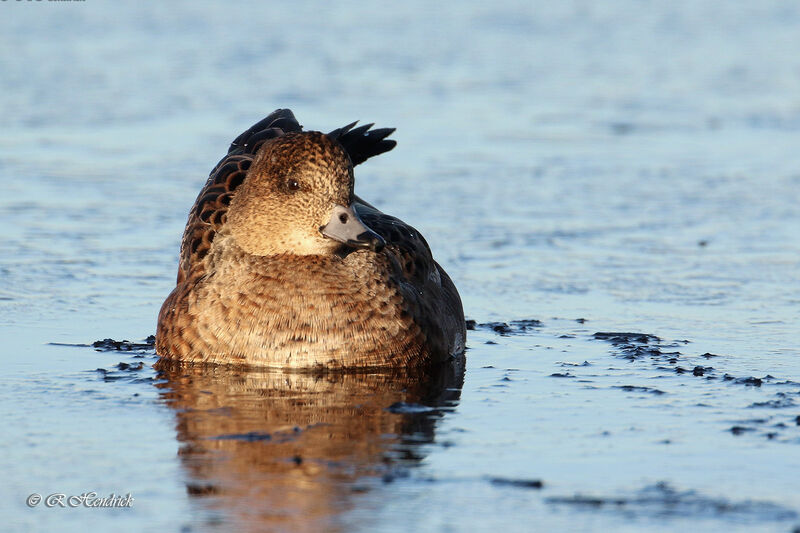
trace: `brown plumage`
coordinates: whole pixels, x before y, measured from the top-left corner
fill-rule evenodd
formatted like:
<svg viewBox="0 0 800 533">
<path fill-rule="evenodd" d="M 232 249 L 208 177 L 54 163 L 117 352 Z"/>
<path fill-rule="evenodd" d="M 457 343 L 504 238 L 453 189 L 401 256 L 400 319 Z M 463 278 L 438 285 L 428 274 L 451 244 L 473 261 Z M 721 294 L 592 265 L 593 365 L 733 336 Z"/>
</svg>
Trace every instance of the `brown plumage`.
<svg viewBox="0 0 800 533">
<path fill-rule="evenodd" d="M 161 307 L 155 348 L 161 357 L 178 360 L 298 368 L 350 368 L 415 366 L 461 356 L 466 335 L 461 301 L 452 281 L 433 259 L 425 239 L 413 227 L 382 213 L 353 194 L 353 165 L 393 148 L 395 143 L 385 138 L 394 130 L 349 125 L 326 134 L 303 131 L 289 110 L 278 110 L 238 137 L 212 172 L 190 213 L 182 242 L 177 285 Z"/>
</svg>

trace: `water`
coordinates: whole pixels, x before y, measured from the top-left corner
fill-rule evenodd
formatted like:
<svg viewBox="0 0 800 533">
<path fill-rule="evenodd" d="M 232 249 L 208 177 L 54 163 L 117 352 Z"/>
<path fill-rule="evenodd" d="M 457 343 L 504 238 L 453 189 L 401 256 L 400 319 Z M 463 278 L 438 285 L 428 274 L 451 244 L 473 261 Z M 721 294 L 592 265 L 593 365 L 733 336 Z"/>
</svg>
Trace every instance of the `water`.
<svg viewBox="0 0 800 533">
<path fill-rule="evenodd" d="M 0 399 L 4 428 L 0 514 L 7 530 L 82 531 L 89 527 L 127 531 L 263 529 L 292 530 L 657 530 L 790 531 L 800 525 L 799 450 L 800 322 L 800 151 L 800 10 L 793 2 L 620 2 L 460 3 L 458 9 L 413 2 L 388 5 L 294 3 L 292 7 L 194 2 L 164 4 L 7 2 L 0 23 L 0 171 L 5 189 L 0 201 L 0 333 L 4 371 Z M 398 148 L 356 170 L 357 193 L 420 229 L 460 290 L 467 315 L 479 324 L 469 335 L 466 371 L 417 383 L 377 375 L 334 378 L 248 373 L 155 374 L 152 353 L 102 351 L 72 346 L 104 338 L 140 340 L 153 333 L 158 308 L 173 284 L 184 218 L 207 174 L 235 135 L 277 107 L 291 107 L 305 127 L 327 131 L 356 119 L 397 127 Z M 88 493 L 133 495 L 131 509 L 27 508 L 30 493 Z M 661 340 L 615 344 L 592 334 L 629 331 L 655 335 Z M 539 326 L 511 322 L 537 318 Z"/>
</svg>

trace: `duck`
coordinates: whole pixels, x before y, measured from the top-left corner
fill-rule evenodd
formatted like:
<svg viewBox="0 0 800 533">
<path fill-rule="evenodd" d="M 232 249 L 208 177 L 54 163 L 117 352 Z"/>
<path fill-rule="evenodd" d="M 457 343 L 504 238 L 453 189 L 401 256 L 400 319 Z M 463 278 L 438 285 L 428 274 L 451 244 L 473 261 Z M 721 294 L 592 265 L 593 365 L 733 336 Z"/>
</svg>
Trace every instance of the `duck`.
<svg viewBox="0 0 800 533">
<path fill-rule="evenodd" d="M 159 311 L 155 350 L 160 359 L 175 362 L 229 364 L 282 369 L 399 369 L 440 363 L 464 357 L 466 331 L 462 301 L 452 280 L 432 256 L 431 250 L 421 232 L 397 218 L 384 213 L 354 193 L 354 167 L 395 147 L 392 128 L 375 128 L 355 122 L 327 133 L 303 129 L 290 109 L 278 109 L 234 139 L 225 155 L 214 168 L 191 209 L 182 239 L 176 284 Z"/>
</svg>

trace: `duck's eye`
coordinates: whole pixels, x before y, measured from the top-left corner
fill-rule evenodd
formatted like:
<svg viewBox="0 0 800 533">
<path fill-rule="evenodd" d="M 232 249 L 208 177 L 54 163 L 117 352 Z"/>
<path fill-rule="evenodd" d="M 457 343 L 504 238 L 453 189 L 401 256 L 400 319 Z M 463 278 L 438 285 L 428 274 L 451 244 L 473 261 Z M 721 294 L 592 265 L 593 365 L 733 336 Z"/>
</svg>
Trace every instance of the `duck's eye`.
<svg viewBox="0 0 800 533">
<path fill-rule="evenodd" d="M 292 191 L 296 191 L 300 189 L 300 184 L 297 180 L 293 179 L 289 179 L 287 183 L 287 185 L 288 189 Z"/>
</svg>

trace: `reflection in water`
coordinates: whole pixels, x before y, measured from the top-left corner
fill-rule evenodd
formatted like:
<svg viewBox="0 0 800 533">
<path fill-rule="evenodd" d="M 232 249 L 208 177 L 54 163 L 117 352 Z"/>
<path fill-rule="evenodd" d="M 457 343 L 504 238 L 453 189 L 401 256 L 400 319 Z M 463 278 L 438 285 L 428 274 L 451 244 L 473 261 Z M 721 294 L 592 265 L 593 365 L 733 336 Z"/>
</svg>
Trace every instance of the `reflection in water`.
<svg viewBox="0 0 800 533">
<path fill-rule="evenodd" d="M 181 365 L 160 360 L 157 366 L 166 382 L 161 382 L 162 396 L 175 413 L 181 461 L 188 474 L 187 491 L 191 496 L 203 499 L 209 508 L 220 511 L 226 527 L 253 529 L 262 527 L 318 530 L 334 526 L 338 514 L 352 507 L 352 499 L 366 487 L 358 481 L 365 476 L 382 476 L 389 480 L 401 467 L 414 465 L 422 459 L 422 444 L 433 442 L 436 421 L 458 402 L 464 375 L 463 361 L 425 374 L 360 373 L 329 373 L 307 374 L 199 365 Z"/>
</svg>

